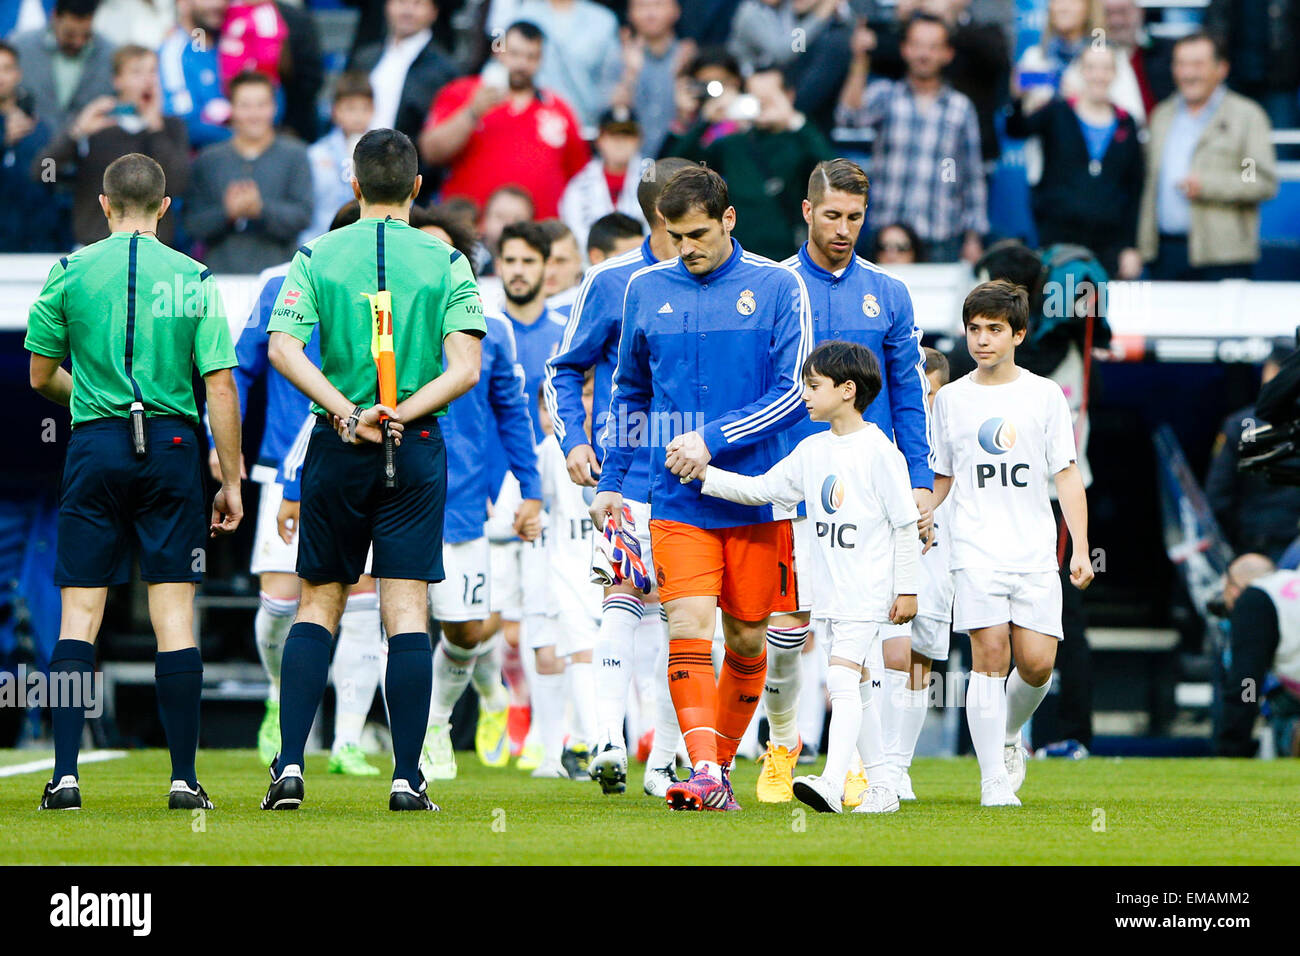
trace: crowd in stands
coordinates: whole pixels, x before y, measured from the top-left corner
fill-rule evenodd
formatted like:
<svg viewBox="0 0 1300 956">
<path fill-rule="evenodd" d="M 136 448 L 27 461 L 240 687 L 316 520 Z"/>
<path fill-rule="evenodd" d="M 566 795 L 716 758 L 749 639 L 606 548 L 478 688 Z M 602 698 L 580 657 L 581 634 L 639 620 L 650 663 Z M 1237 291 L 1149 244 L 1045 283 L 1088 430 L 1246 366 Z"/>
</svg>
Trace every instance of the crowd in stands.
<svg viewBox="0 0 1300 956">
<path fill-rule="evenodd" d="M 1086 244 L 1113 277 L 1194 280 L 1251 276 L 1259 255 L 1260 208 L 1279 188 L 1272 129 L 1300 125 L 1300 0 L 1209 0 L 1198 29 L 1178 38 L 1149 35 L 1138 0 L 1045 0 L 1042 36 L 1014 59 L 1013 24 L 984 16 L 979 0 L 533 0 L 345 0 L 361 12 L 340 69 L 327 70 L 318 15 L 340 0 L 298 3 L 263 0 L 0 0 L 0 252 L 58 252 L 102 238 L 106 227 L 97 202 L 102 171 L 117 156 L 137 150 L 159 160 L 176 201 L 159 237 L 204 259 L 217 273 L 250 273 L 286 260 L 296 246 L 322 231 L 351 192 L 348 182 L 351 147 L 369 128 L 396 127 L 417 143 L 424 169 L 423 201 L 477 232 L 486 270 L 501 227 L 520 218 L 562 218 L 584 250 L 591 223 L 615 210 L 638 219 L 635 184 L 650 160 L 670 154 L 704 162 L 727 177 L 738 214 L 737 239 L 753 252 L 784 259 L 803 241 L 802 186 L 815 163 L 844 151 L 833 134 L 856 136 L 873 184 L 861 251 L 883 261 L 975 262 L 994 239 L 988 206 L 1001 134 L 1024 139 L 1034 222 L 1041 244 Z"/>
</svg>

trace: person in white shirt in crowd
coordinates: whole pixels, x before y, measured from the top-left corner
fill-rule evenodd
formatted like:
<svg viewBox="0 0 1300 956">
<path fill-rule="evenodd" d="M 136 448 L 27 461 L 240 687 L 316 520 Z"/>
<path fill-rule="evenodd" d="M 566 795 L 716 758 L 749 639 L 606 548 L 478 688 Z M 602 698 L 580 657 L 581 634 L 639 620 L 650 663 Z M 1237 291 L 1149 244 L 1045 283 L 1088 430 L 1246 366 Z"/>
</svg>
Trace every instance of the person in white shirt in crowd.
<svg viewBox="0 0 1300 956">
<path fill-rule="evenodd" d="M 175 24 L 176 13 L 174 0 L 102 0 L 96 9 L 92 29 L 115 46 L 138 45 L 153 50 L 159 49 Z"/>
<path fill-rule="evenodd" d="M 334 90 L 331 112 L 332 130 L 307 149 L 313 183 L 313 208 L 312 221 L 299 237 L 300 244 L 304 244 L 327 231 L 338 209 L 354 199 L 350 182 L 352 174 L 352 154 L 361 136 L 371 129 L 374 102 L 372 88 L 366 74 L 359 71 L 346 71 L 339 77 Z"/>
<path fill-rule="evenodd" d="M 371 129 L 394 128 L 404 133 L 415 142 L 418 138 L 433 99 L 443 86 L 458 76 L 458 70 L 433 39 L 432 28 L 439 14 L 437 4 L 431 0 L 386 0 L 384 7 L 387 35 L 383 42 L 366 45 L 357 49 L 348 67 L 368 73 L 374 95 L 374 110 Z"/>
<path fill-rule="evenodd" d="M 643 171 L 653 160 L 642 159 L 640 129 L 636 114 L 624 107 L 613 107 L 602 114 L 595 143 L 597 155 L 570 181 L 560 201 L 559 216 L 571 230 L 580 249 L 586 247 L 588 230 L 597 219 L 616 211 L 632 216 L 648 229 L 636 196 Z"/>
<path fill-rule="evenodd" d="M 703 480 L 702 493 L 745 504 L 775 504 L 791 510 L 803 502 L 817 534 L 812 566 L 800 578 L 811 585 L 817 644 L 830 653 L 826 681 L 832 709 L 825 773 L 794 778 L 794 796 L 820 812 L 842 813 L 846 777 L 856 749 L 862 754 L 869 785 L 854 813 L 887 813 L 899 809 L 896 782 L 885 751 L 881 724 L 867 663 L 885 625 L 907 623 L 916 616 L 919 569 L 918 513 L 905 460 L 893 442 L 862 415 L 883 387 L 879 364 L 871 350 L 861 344 L 834 340 L 820 344 L 805 360 L 803 401 L 813 421 L 828 421 L 831 430 L 810 435 L 763 476 L 739 475 L 708 465 Z"/>
</svg>

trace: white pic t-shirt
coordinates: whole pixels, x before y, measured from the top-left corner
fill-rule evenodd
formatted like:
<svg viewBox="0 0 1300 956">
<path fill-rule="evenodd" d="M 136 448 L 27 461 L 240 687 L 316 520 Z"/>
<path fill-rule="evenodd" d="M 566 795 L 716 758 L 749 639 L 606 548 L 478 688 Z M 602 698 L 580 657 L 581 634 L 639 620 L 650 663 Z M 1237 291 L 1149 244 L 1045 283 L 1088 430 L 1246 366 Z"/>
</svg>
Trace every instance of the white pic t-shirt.
<svg viewBox="0 0 1300 956">
<path fill-rule="evenodd" d="M 1018 572 L 1058 571 L 1056 526 L 1047 490 L 1054 476 L 1077 459 L 1068 404 L 1058 384 L 1020 368 L 1018 379 L 1001 385 L 978 385 L 969 374 L 942 388 L 935 397 L 930 436 L 935 474 L 954 478 L 948 499 L 953 505 L 948 517 L 951 569 L 974 568 Z"/>
<path fill-rule="evenodd" d="M 873 423 L 846 436 L 823 431 L 802 440 L 791 453 L 763 476 L 742 476 L 709 466 L 702 489 L 704 493 L 752 504 L 768 502 L 792 509 L 802 500 L 816 535 L 812 574 L 800 576 L 800 584 L 811 584 L 813 618 L 834 620 L 887 622 L 893 599 L 898 593 L 916 593 L 917 581 L 895 581 L 893 529 L 911 526 L 913 542 L 918 514 L 904 457 Z"/>
<path fill-rule="evenodd" d="M 603 589 L 590 581 L 592 556 L 595 533 L 584 492 L 589 490 L 572 482 L 568 474 L 564 455 L 555 435 L 547 435 L 537 449 L 544 499 L 547 505 L 545 539 L 552 598 L 551 605 L 565 613 L 581 609 L 595 619 L 600 618 Z"/>
</svg>

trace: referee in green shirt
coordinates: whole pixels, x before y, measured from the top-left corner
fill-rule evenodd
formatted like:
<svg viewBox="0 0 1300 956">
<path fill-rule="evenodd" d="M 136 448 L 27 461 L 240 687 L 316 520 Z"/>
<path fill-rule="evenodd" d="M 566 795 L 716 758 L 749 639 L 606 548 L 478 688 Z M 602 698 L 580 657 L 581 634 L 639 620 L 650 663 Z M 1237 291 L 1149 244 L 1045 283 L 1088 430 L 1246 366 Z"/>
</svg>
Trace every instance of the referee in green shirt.
<svg viewBox="0 0 1300 956">
<path fill-rule="evenodd" d="M 303 463 L 297 569 L 302 582 L 300 607 L 282 650 L 280 706 L 281 751 L 271 766 L 272 781 L 262 809 L 297 809 L 303 798 L 302 766 L 308 734 L 326 685 L 332 641 L 350 585 L 358 580 L 373 542 L 372 575 L 378 579 L 382 621 L 389 641 L 385 688 L 395 761 L 389 804 L 390 810 L 434 810 L 418 765 L 430 702 L 432 665 L 427 606 L 428 584 L 443 580 L 442 537 L 447 474 L 446 455 L 438 421 L 449 403 L 475 386 L 480 373 L 480 340 L 486 332 L 479 295 L 468 261 L 449 245 L 409 225 L 409 208 L 421 185 L 415 148 L 403 133 L 383 128 L 364 135 L 354 149 L 352 188 L 360 204 L 360 221 L 316 238 L 297 252 L 268 326 L 271 364 L 312 400 L 318 419 Z M 377 365 L 372 350 L 371 296 L 390 294 L 396 373 L 396 409 L 379 405 Z M 380 414 L 388 414 L 395 439 L 395 481 L 386 481 Z M 318 370 L 304 354 L 304 346 L 318 325 L 322 365 Z"/>
<path fill-rule="evenodd" d="M 158 241 L 154 231 L 170 205 L 163 170 L 152 158 L 133 152 L 107 166 L 100 201 L 111 235 L 57 261 L 30 313 L 26 341 L 32 386 L 46 398 L 71 408 L 73 426 L 61 485 L 55 582 L 62 594 L 61 628 L 50 666 L 55 766 L 40 809 L 73 809 L 82 806 L 76 765 L 94 667 L 94 645 L 110 586 L 128 582 L 135 543 L 158 646 L 155 670 L 158 702 L 172 762 L 171 809 L 212 808 L 195 774 L 203 666 L 193 633 L 193 598 L 202 571 L 205 536 L 233 532 L 241 521 L 239 404 L 231 369 L 237 362 L 219 292 L 209 269 Z M 223 480 L 207 524 L 203 499 L 203 452 L 192 380 L 195 366 L 202 375 Z M 72 373 L 60 366 L 70 356 Z"/>
</svg>

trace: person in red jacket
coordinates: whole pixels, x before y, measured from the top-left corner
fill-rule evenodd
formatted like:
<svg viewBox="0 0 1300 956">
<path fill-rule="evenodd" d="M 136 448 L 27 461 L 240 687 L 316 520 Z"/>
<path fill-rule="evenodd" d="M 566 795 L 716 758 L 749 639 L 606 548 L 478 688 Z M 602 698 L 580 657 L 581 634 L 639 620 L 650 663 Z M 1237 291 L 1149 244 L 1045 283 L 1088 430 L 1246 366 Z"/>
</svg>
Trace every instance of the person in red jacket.
<svg viewBox="0 0 1300 956">
<path fill-rule="evenodd" d="M 543 38 L 536 26 L 523 20 L 508 27 L 501 47 L 480 76 L 462 78 L 446 85 L 436 98 L 418 143 L 423 161 L 448 169 L 441 198 L 467 197 L 481 208 L 494 191 L 503 184 L 518 184 L 532 196 L 536 219 L 557 217 L 559 201 L 568 182 L 592 158 L 571 107 L 552 92 L 535 87 L 535 77 L 541 63 Z"/>
</svg>

